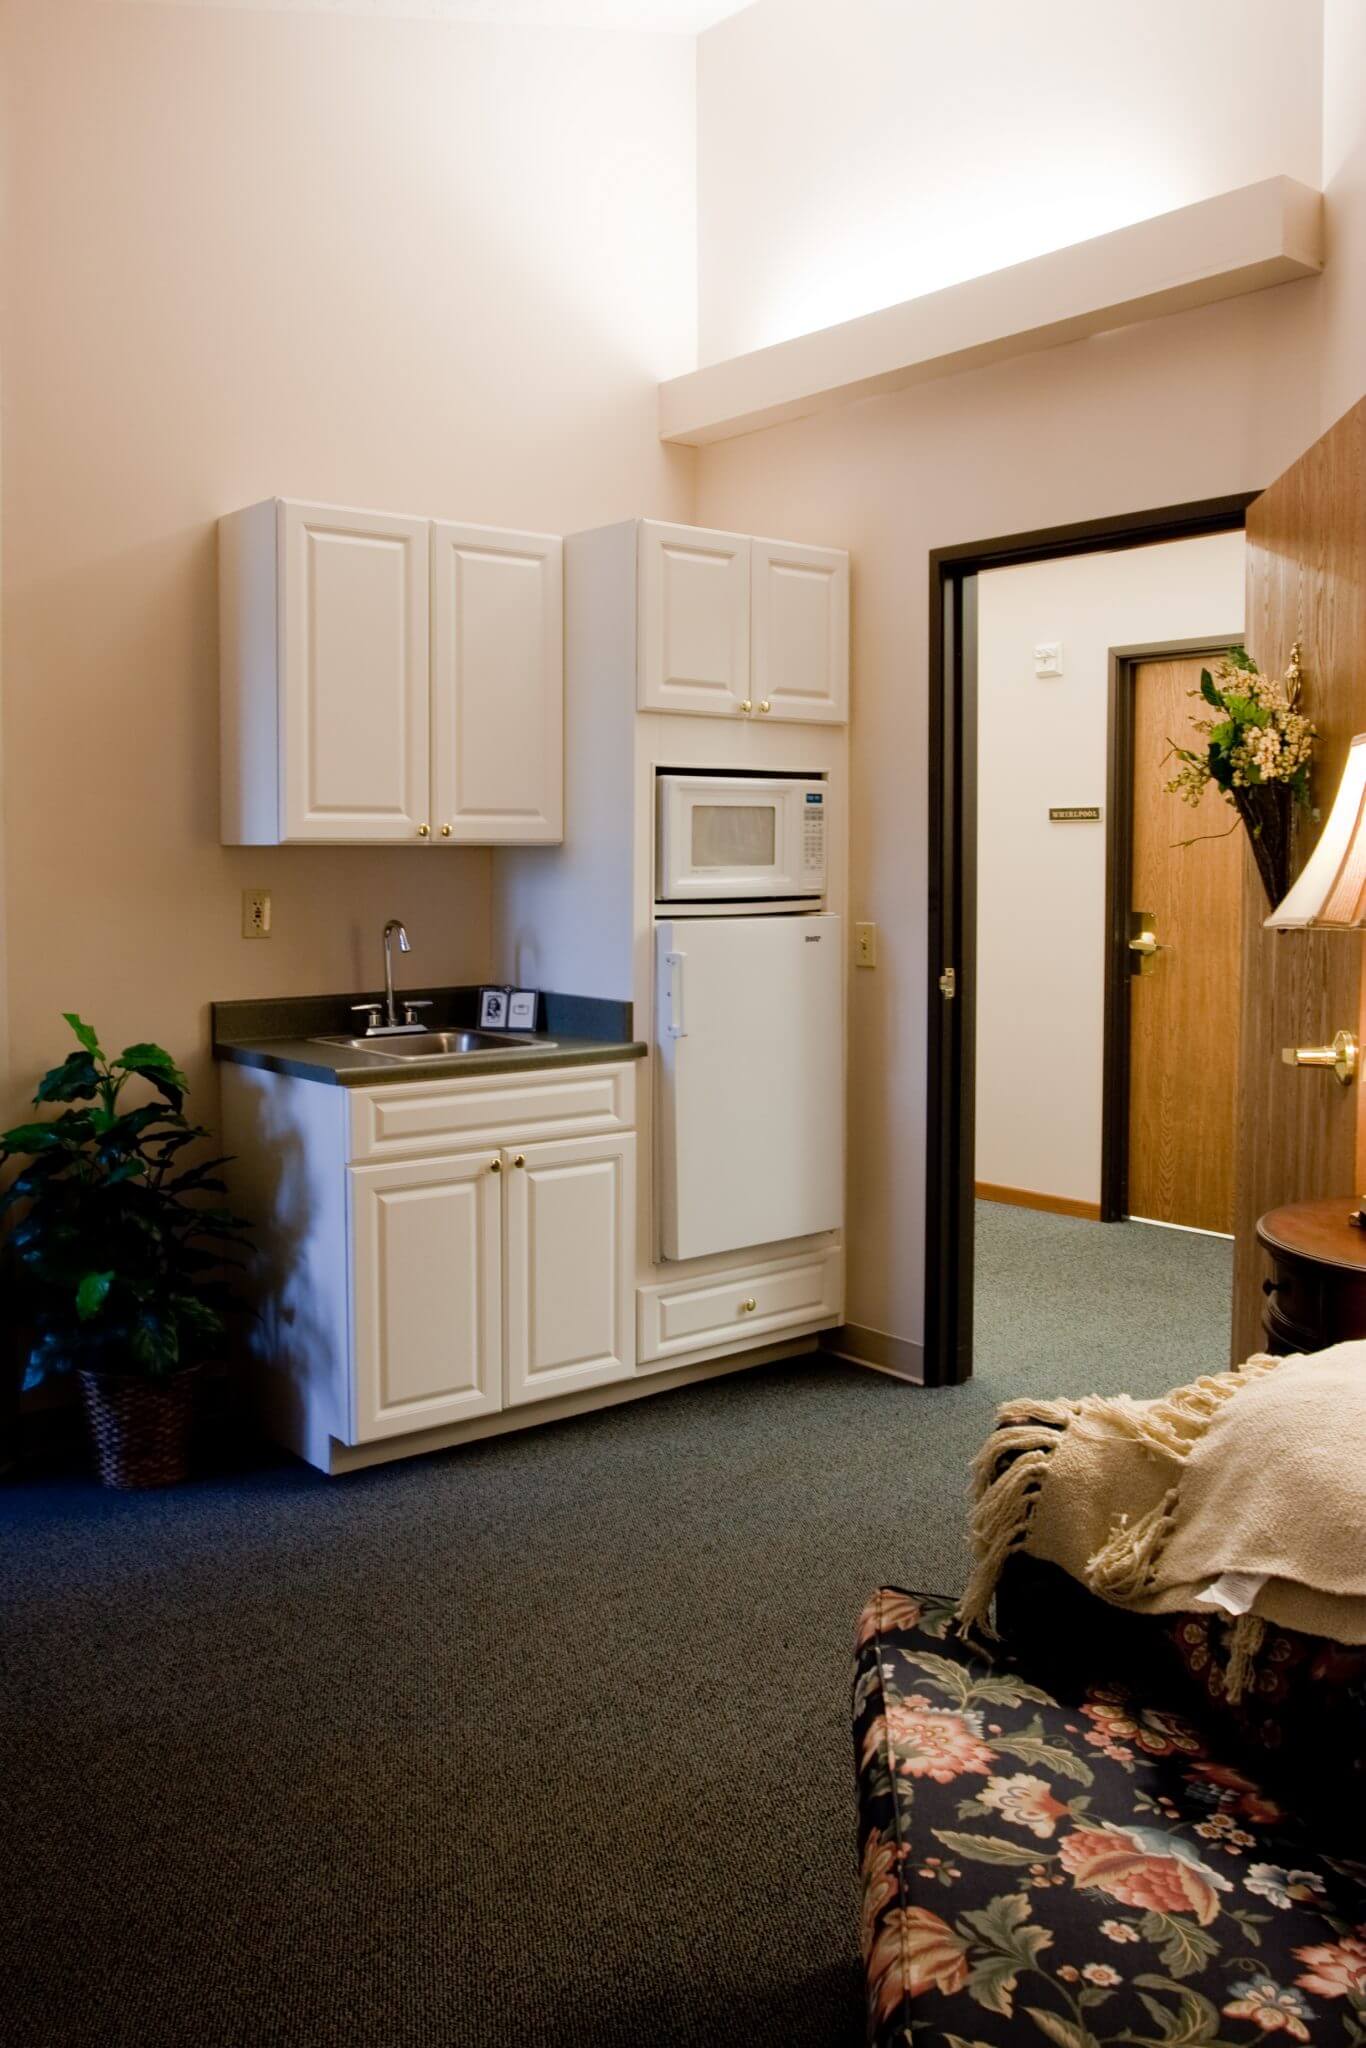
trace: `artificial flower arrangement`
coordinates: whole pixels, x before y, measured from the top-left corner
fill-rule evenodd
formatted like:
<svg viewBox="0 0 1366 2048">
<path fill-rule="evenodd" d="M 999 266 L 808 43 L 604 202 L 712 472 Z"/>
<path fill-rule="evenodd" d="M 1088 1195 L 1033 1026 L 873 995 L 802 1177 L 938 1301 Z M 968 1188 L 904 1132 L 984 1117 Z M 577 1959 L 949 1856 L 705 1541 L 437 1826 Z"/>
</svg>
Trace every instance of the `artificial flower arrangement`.
<svg viewBox="0 0 1366 2048">
<path fill-rule="evenodd" d="M 1265 676 L 1242 647 L 1230 648 L 1211 671 L 1203 668 L 1198 695 L 1210 707 L 1212 716 L 1194 720 L 1195 729 L 1208 737 L 1203 752 L 1171 744 L 1181 765 L 1165 789 L 1197 807 L 1212 782 L 1244 823 L 1268 901 L 1274 907 L 1289 889 L 1294 811 L 1310 809 L 1310 772 L 1317 729 L 1299 709 L 1302 678 L 1297 643 L 1283 681 Z"/>
</svg>

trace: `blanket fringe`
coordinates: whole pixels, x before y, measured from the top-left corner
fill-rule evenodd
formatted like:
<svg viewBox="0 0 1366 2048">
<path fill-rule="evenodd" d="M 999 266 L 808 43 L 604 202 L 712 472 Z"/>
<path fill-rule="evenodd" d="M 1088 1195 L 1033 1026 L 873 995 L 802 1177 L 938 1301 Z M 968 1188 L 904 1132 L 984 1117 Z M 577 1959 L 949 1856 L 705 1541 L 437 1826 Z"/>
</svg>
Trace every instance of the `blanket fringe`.
<svg viewBox="0 0 1366 2048">
<path fill-rule="evenodd" d="M 1236 1393 L 1283 1362 L 1262 1352 L 1230 1372 L 1204 1376 L 1155 1402 L 1139 1402 L 1129 1395 L 1052 1400 L 1019 1399 L 1000 1406 L 994 1430 L 972 1463 L 971 1541 L 976 1562 L 957 1616 L 959 1625 L 991 1633 L 989 1615 L 997 1582 L 1009 1554 L 1025 1545 L 1033 1512 L 1052 1455 L 1065 1429 L 1129 1440 L 1165 1458 L 1183 1462 L 1215 1413 Z M 1124 1517 L 1088 1564 L 1087 1585 L 1102 1597 L 1121 1603 L 1141 1597 L 1155 1575 L 1162 1549 L 1174 1526 L 1177 1500 L 1174 1486 L 1157 1506 L 1131 1525 Z"/>
<path fill-rule="evenodd" d="M 1023 1544 L 1050 1456 L 1077 1409 L 1075 1401 L 1017 1401 L 1001 1406 L 994 1431 L 973 1462 L 972 1490 L 976 1503 L 969 1525 L 976 1564 L 957 1614 L 959 1624 L 991 1635 L 990 1610 L 997 1581 L 1010 1552 Z"/>
<path fill-rule="evenodd" d="M 1267 1626 L 1261 1617 L 1249 1612 L 1238 1617 L 1231 1627 L 1228 1637 L 1229 1659 L 1224 1681 L 1226 1698 L 1236 1705 L 1242 1698 L 1254 1675 L 1255 1663 L 1265 1640 Z"/>
<path fill-rule="evenodd" d="M 1177 1489 L 1173 1486 L 1151 1510 L 1133 1521 L 1122 1515 L 1107 1541 L 1087 1562 L 1085 1583 L 1090 1591 L 1117 1604 L 1125 1604 L 1140 1599 L 1150 1589 L 1163 1549 L 1175 1526 Z"/>
</svg>

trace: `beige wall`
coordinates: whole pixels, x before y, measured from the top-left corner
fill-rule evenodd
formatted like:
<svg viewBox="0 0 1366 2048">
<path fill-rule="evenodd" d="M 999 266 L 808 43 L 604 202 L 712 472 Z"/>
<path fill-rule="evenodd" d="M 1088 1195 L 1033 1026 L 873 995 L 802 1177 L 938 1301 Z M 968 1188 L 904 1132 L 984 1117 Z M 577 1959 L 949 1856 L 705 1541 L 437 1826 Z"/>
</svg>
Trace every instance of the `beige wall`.
<svg viewBox="0 0 1366 2048">
<path fill-rule="evenodd" d="M 941 545 L 1257 487 L 1270 479 L 1317 435 L 1315 285 L 1307 282 L 1046 353 L 700 451 L 698 515 L 705 523 L 842 543 L 852 549 L 851 916 L 880 923 L 879 969 L 852 976 L 848 1316 L 852 1322 L 917 1342 L 923 1331 L 926 925 L 927 553 Z"/>
<path fill-rule="evenodd" d="M 1146 0 L 1132 7 L 1085 0 L 956 0 L 944 7 L 890 0 L 761 0 L 699 39 L 700 358 L 707 364 L 897 302 L 1275 173 L 1319 183 L 1322 0 Z M 1333 0 L 1340 9 L 1362 11 L 1359 0 Z"/>
<path fill-rule="evenodd" d="M 382 920 L 400 913 L 413 935 L 409 982 L 476 977 L 490 966 L 488 855 L 475 850 L 227 850 L 217 844 L 215 516 L 272 493 L 560 531 L 640 512 L 689 517 L 692 454 L 661 449 L 655 430 L 656 382 L 694 361 L 694 43 L 684 38 L 64 0 L 8 0 L 0 27 L 3 235 L 5 797 L 14 1108 L 63 1045 L 62 1009 L 81 1009 L 113 1040 L 160 1037 L 205 1080 L 209 999 L 374 985 Z M 242 941 L 238 892 L 249 883 L 273 890 L 275 938 Z"/>
<path fill-rule="evenodd" d="M 1147 548 L 1034 562 L 986 572 L 978 584 L 977 964 L 976 1178 L 986 1183 L 1097 1204 L 1101 1196 L 1109 648 L 1243 632 L 1244 540 L 1236 531 Z M 1063 675 L 1040 680 L 1031 653 L 1041 640 L 1063 643 Z M 1098 823 L 1051 822 L 1049 806 L 1098 805 L 1103 815 Z M 1186 817 L 1172 803 L 1173 839 L 1186 836 Z M 1199 861 L 1200 848 L 1173 858 Z"/>
<path fill-rule="evenodd" d="M 935 546 L 1263 486 L 1291 461 L 1366 385 L 1358 309 L 1366 292 L 1366 208 L 1360 191 L 1366 95 L 1360 20 L 1333 0 L 1325 94 L 1336 171 L 1330 168 L 1332 275 L 950 379 L 700 451 L 697 514 L 704 523 L 841 543 L 853 550 L 852 915 L 882 925 L 879 970 L 853 976 L 851 1020 L 849 1319 L 916 1342 L 923 1330 L 926 929 L 927 554 Z M 756 23 L 779 39 L 786 22 L 778 0 L 703 38 L 701 130 L 708 133 L 709 56 Z M 865 157 L 879 148 L 857 102 L 832 91 L 823 108 L 829 131 Z M 1014 164 L 993 159 L 979 165 L 982 179 L 1010 180 Z M 704 306 L 709 245 L 704 195 L 701 246 Z M 1311 47 L 1317 34 L 1316 10 L 1304 10 Z M 1210 119 L 1228 98 L 1212 95 Z"/>
</svg>

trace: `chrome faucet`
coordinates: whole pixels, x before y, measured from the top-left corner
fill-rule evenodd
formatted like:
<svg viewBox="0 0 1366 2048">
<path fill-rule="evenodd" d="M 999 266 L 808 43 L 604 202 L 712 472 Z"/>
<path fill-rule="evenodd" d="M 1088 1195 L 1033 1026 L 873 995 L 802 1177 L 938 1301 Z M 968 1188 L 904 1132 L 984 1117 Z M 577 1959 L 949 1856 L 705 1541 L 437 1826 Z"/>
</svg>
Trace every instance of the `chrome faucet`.
<svg viewBox="0 0 1366 2048">
<path fill-rule="evenodd" d="M 396 935 L 400 952 L 405 954 L 413 950 L 402 920 L 391 919 L 384 925 L 383 938 L 385 973 L 385 987 L 382 1023 L 380 1003 L 366 1002 L 351 1005 L 352 1010 L 366 1014 L 366 1037 L 395 1034 L 421 1032 L 427 1028 L 416 1018 L 416 1011 L 432 1007 L 428 1000 L 403 999 L 403 1019 L 398 1018 L 398 1004 L 394 990 L 392 940 Z"/>
<path fill-rule="evenodd" d="M 384 925 L 383 936 L 385 971 L 385 1019 L 387 1027 L 392 1030 L 398 1027 L 400 1021 L 397 1014 L 393 975 L 393 962 L 391 946 L 391 940 L 396 934 L 400 951 L 405 954 L 411 952 L 411 945 L 402 922 L 397 919 L 391 919 Z"/>
</svg>

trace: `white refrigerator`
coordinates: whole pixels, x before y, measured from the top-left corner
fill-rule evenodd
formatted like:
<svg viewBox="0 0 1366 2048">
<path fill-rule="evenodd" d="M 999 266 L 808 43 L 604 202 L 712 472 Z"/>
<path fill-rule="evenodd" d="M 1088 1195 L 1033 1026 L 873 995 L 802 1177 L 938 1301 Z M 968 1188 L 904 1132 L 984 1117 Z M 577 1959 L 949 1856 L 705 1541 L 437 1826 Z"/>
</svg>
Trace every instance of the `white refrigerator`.
<svg viewBox="0 0 1366 2048">
<path fill-rule="evenodd" d="M 834 914 L 685 917 L 656 924 L 657 1163 L 662 1256 L 673 1261 L 756 1246 L 840 1228 L 843 1222 L 844 1087 L 841 919 Z"/>
</svg>

